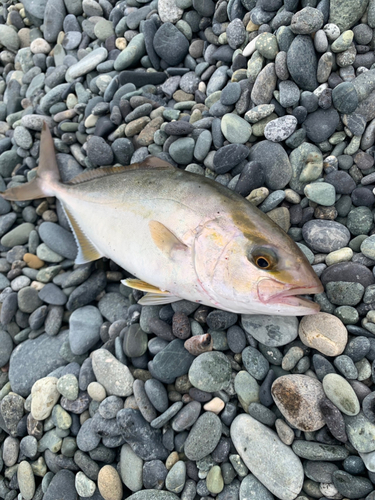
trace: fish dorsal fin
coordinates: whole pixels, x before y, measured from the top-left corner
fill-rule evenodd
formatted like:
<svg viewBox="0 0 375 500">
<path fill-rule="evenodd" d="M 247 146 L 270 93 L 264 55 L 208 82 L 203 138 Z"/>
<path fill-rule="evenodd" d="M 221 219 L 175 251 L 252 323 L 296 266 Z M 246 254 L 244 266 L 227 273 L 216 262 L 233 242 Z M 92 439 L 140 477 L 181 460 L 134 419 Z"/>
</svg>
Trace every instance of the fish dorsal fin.
<svg viewBox="0 0 375 500">
<path fill-rule="evenodd" d="M 152 285 L 144 281 L 137 279 L 127 278 L 129 279 L 122 280 L 121 283 L 131 288 L 139 290 L 145 292 L 150 292 L 158 294 L 169 294 L 169 292 L 165 291 L 163 291 L 159 288 Z"/>
<path fill-rule="evenodd" d="M 146 295 L 141 298 L 138 302 L 139 304 L 144 305 L 163 305 L 183 300 L 179 297 L 168 294 L 169 295 L 163 295 L 152 293 L 147 293 Z"/>
<path fill-rule="evenodd" d="M 188 247 L 183 243 L 163 224 L 152 219 L 149 223 L 149 227 L 152 238 L 155 244 L 162 252 L 167 254 L 171 257 L 172 252 L 176 250 L 186 250 Z"/>
<path fill-rule="evenodd" d="M 82 264 L 96 260 L 104 256 L 96 249 L 96 248 L 93 244 L 84 233 L 74 217 L 68 209 L 63 205 L 64 210 L 70 225 L 78 247 L 78 253 L 74 263 L 78 264 Z"/>
<path fill-rule="evenodd" d="M 149 157 L 140 163 L 136 163 L 126 166 L 118 166 L 102 167 L 94 169 L 88 170 L 78 175 L 69 181 L 67 184 L 74 185 L 89 181 L 95 179 L 105 177 L 116 174 L 138 170 L 161 169 L 176 169 L 172 165 L 156 157 Z"/>
</svg>

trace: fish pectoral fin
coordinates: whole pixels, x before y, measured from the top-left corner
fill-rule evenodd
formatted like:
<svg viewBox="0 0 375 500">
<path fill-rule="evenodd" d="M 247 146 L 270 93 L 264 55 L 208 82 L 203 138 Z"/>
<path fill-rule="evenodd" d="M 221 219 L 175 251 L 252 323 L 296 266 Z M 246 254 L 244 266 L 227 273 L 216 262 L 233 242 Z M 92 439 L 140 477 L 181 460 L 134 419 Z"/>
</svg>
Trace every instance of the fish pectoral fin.
<svg viewBox="0 0 375 500">
<path fill-rule="evenodd" d="M 96 260 L 103 256 L 85 234 L 74 217 L 68 209 L 62 204 L 66 215 L 72 230 L 78 248 L 78 252 L 77 256 L 75 260 L 75 264 L 82 264 Z"/>
<path fill-rule="evenodd" d="M 163 305 L 175 302 L 182 300 L 182 298 L 169 294 L 147 293 L 146 295 L 141 298 L 138 302 L 139 304 L 144 305 Z"/>
<path fill-rule="evenodd" d="M 157 247 L 164 253 L 171 257 L 174 252 L 178 250 L 186 250 L 188 247 L 180 240 L 163 224 L 157 221 L 153 220 L 149 222 L 149 227 L 152 239 Z"/>
<path fill-rule="evenodd" d="M 139 290 L 145 292 L 151 292 L 155 294 L 169 294 L 169 292 L 165 291 L 163 291 L 159 288 L 152 285 L 144 281 L 137 279 L 128 278 L 121 281 L 122 284 L 131 288 Z"/>
</svg>

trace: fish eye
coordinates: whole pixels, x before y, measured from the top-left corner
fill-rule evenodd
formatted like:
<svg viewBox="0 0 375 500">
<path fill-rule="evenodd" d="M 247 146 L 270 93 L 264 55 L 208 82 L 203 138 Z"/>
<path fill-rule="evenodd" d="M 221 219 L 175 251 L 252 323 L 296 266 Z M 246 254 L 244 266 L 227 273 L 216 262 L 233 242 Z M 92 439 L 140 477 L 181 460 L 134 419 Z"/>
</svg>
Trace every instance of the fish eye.
<svg viewBox="0 0 375 500">
<path fill-rule="evenodd" d="M 248 256 L 248 260 L 256 265 L 259 269 L 266 270 L 272 270 L 276 265 L 278 261 L 277 255 L 272 249 L 263 247 L 259 248 L 252 249 L 252 250 Z"/>
<path fill-rule="evenodd" d="M 260 256 L 255 259 L 255 261 L 256 265 L 261 268 L 263 269 L 267 269 L 270 265 L 270 262 L 264 257 Z"/>
</svg>

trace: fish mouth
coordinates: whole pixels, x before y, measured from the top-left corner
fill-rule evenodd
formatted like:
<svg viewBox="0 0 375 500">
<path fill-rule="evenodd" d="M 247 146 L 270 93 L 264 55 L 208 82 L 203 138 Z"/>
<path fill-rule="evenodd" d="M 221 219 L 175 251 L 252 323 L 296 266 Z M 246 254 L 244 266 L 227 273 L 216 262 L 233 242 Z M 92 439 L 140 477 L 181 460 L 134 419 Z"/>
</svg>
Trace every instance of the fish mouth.
<svg viewBox="0 0 375 500">
<path fill-rule="evenodd" d="M 324 289 L 318 278 L 313 285 L 301 286 L 294 286 L 279 282 L 273 279 L 264 279 L 258 282 L 258 296 L 261 302 L 270 305 L 279 305 L 307 310 L 311 314 L 320 310 L 320 305 L 308 298 L 300 296 L 322 293 Z"/>
</svg>

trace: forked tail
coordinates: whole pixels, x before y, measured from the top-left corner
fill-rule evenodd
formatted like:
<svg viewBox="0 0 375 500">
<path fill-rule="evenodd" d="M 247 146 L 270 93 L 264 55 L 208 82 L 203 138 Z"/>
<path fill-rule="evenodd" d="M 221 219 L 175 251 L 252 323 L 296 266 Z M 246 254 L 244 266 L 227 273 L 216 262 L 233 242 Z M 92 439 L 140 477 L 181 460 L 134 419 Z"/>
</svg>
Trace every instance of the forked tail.
<svg viewBox="0 0 375 500">
<path fill-rule="evenodd" d="M 46 122 L 44 122 L 41 136 L 39 158 L 39 164 L 36 177 L 31 181 L 21 186 L 13 187 L 0 194 L 4 199 L 9 200 L 21 201 L 42 198 L 48 196 L 54 196 L 54 191 L 53 187 L 60 181 L 60 176 L 58 168 L 52 136 Z"/>
</svg>

